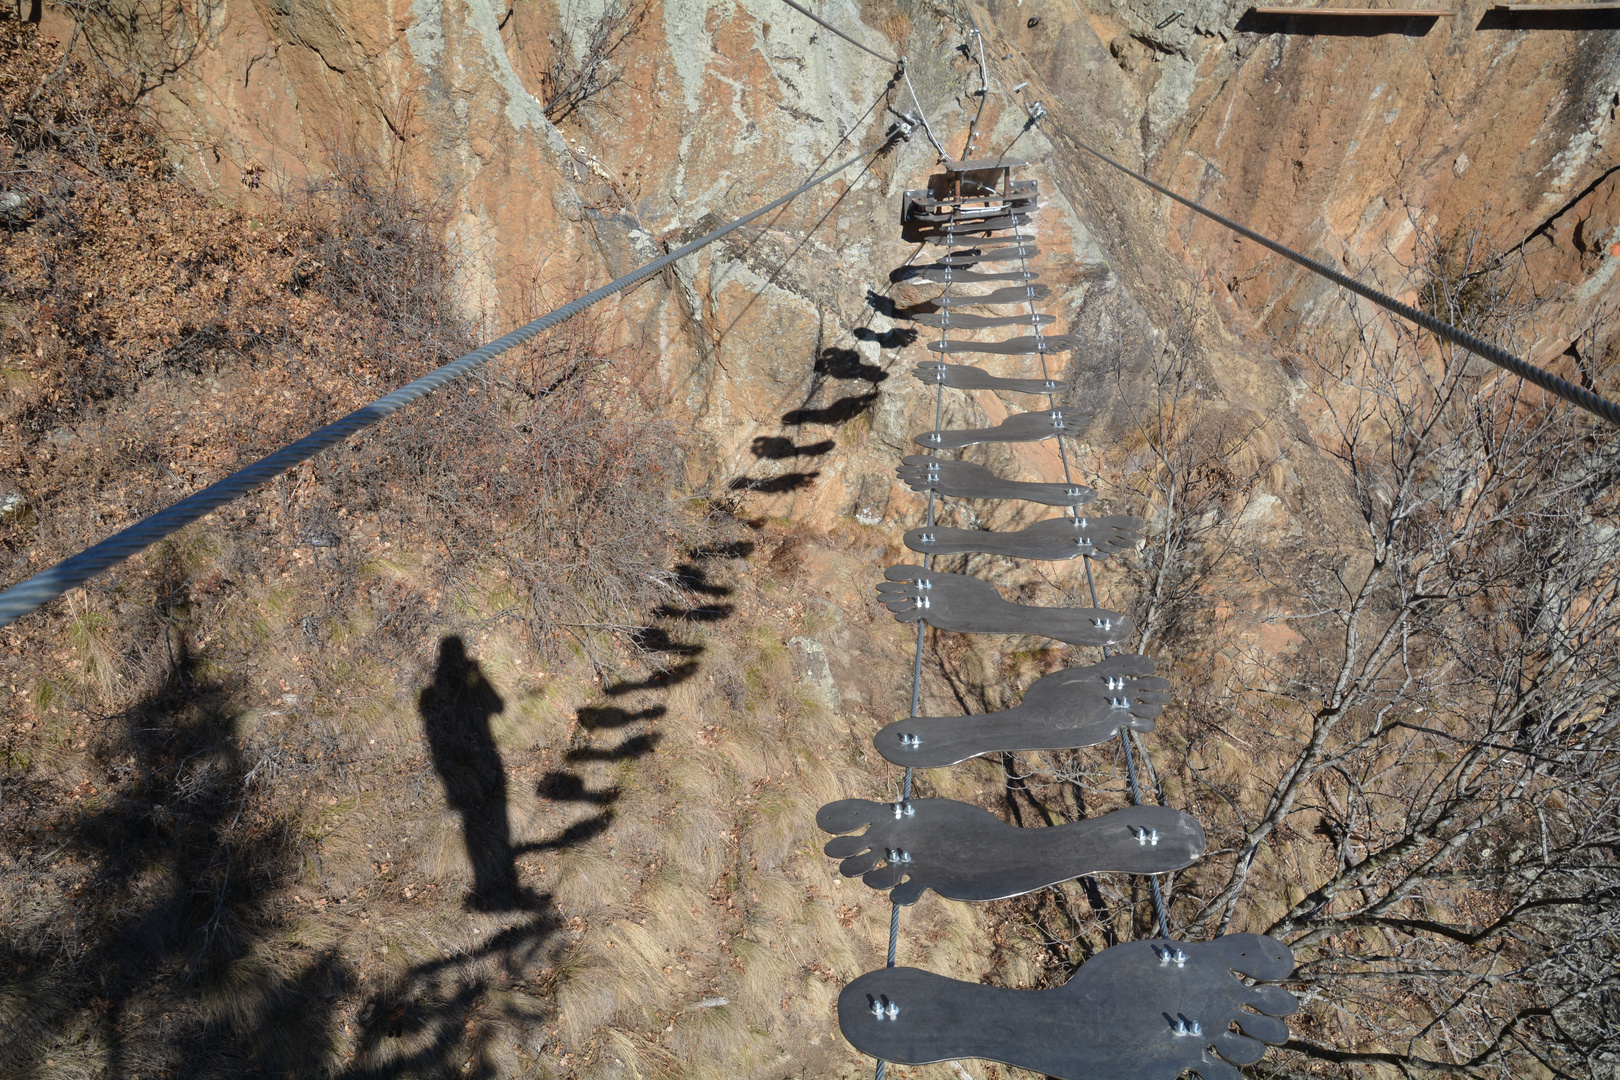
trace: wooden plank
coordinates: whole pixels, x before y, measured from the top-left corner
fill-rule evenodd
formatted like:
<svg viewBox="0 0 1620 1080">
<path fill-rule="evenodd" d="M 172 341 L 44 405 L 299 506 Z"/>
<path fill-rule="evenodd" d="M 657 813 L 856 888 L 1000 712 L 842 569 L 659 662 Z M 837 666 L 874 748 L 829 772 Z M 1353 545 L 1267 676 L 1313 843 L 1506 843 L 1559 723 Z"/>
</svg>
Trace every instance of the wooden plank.
<svg viewBox="0 0 1620 1080">
<path fill-rule="evenodd" d="M 1395 18 L 1455 16 L 1457 11 L 1445 9 L 1384 9 L 1317 7 L 1310 8 L 1293 6 L 1287 7 L 1268 6 L 1250 8 L 1253 13 L 1265 15 Z"/>
<path fill-rule="evenodd" d="M 1620 10 L 1620 3 L 1512 3 L 1494 5 L 1492 10 L 1520 13 L 1552 12 L 1567 13 L 1577 13 L 1591 11 L 1613 11 Z"/>
</svg>

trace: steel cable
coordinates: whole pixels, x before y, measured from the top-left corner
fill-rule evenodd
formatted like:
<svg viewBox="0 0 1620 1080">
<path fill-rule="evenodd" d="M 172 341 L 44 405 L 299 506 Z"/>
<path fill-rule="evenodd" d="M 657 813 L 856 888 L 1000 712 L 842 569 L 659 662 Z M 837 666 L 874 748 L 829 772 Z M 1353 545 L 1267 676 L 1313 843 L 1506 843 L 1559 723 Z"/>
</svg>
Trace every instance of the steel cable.
<svg viewBox="0 0 1620 1080">
<path fill-rule="evenodd" d="M 886 56 L 868 47 L 841 30 L 817 16 L 794 0 L 783 0 L 786 4 L 846 41 L 872 56 L 885 62 L 897 66 L 903 66 L 904 60 Z"/>
<path fill-rule="evenodd" d="M 1395 299 L 1317 260 L 1304 255 L 1185 197 L 1116 161 L 1081 141 L 1065 134 L 1066 139 L 1096 158 L 1192 210 L 1363 297 L 1429 331 L 1437 337 L 1468 350 L 1519 377 L 1586 410 L 1616 426 L 1620 426 L 1620 406 L 1588 390 L 1524 360 L 1495 345 Z M 1038 118 L 1032 118 L 1031 125 L 1038 125 Z"/>
<path fill-rule="evenodd" d="M 642 266 L 621 277 L 461 357 L 236 472 L 45 571 L 0 592 L 0 626 L 4 626 L 211 512 L 267 483 L 275 477 L 423 397 L 485 365 L 490 360 L 606 299 L 651 277 L 669 265 L 779 207 L 858 162 L 881 151 L 909 133 L 909 127 L 903 125 L 889 132 L 879 144 L 854 156 L 776 200 Z"/>
<path fill-rule="evenodd" d="M 1051 382 L 1043 335 L 1034 301 L 1034 290 L 1027 275 L 1025 279 L 1026 304 L 1034 322 L 1034 330 L 1043 378 Z M 1132 805 L 1143 805 L 1128 728 L 1122 725 L 1119 735 L 1126 762 Z M 1156 875 L 1147 875 L 1150 884 L 1161 937 L 1170 939 L 1167 910 Z M 1091 563 L 1091 555 L 1083 556 L 1091 603 L 1094 608 L 1100 606 Z M 1060 435 L 1056 441 L 1066 483 L 1072 485 L 1073 481 L 1064 438 Z M 1015 224 L 1013 230 L 1017 247 L 1021 272 L 1028 274 L 1027 257 L 1024 252 L 1022 227 Z M 1056 413 L 1059 407 L 1057 394 L 1049 393 L 1049 410 Z M 1068 512 L 1078 524 L 1081 517 L 1077 507 L 1070 506 Z M 1105 645 L 1101 650 L 1105 658 L 1111 655 L 1111 649 Z M 1144 761 L 1148 760 L 1144 750 Z"/>
</svg>

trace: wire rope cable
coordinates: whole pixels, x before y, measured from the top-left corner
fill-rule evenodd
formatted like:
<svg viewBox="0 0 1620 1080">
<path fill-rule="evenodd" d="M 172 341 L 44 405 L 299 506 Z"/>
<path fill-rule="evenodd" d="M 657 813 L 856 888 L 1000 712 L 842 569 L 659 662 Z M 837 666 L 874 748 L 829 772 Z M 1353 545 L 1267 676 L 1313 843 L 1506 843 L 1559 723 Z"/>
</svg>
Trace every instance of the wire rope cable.
<svg viewBox="0 0 1620 1080">
<path fill-rule="evenodd" d="M 1296 251 L 1189 199 L 1118 162 L 1069 134 L 1062 137 L 1105 163 L 1196 212 L 1429 331 L 1437 337 L 1472 352 L 1522 379 L 1572 403 L 1615 425 L 1620 427 L 1620 406 L 1592 392 L 1451 324 L 1401 302 L 1319 261 Z M 1040 117 L 1032 117 L 1032 124 L 1038 125 Z"/>
<path fill-rule="evenodd" d="M 1026 304 L 1032 319 L 1043 378 L 1050 382 L 1051 378 L 1044 343 L 1044 334 L 1037 316 L 1034 300 L 1035 292 L 1026 275 L 1025 282 Z M 1143 804 L 1128 727 L 1122 725 L 1119 735 L 1125 759 L 1132 803 L 1138 806 Z M 1157 876 L 1147 875 L 1150 885 L 1161 938 L 1170 939 L 1167 911 Z M 1013 230 L 1021 271 L 1027 275 L 1029 271 L 1022 227 L 1015 223 Z M 1100 604 L 1093 574 L 1091 556 L 1085 555 L 1083 559 L 1091 603 L 1094 608 Z M 1061 434 L 1056 441 L 1066 484 L 1074 484 L 1064 439 Z M 1048 394 L 1049 408 L 1055 415 L 1060 407 L 1056 391 Z M 1078 507 L 1070 506 L 1067 511 L 1077 523 L 1081 519 Z M 1105 645 L 1101 650 L 1105 658 L 1111 655 L 1111 648 Z M 1144 750 L 1143 759 L 1148 759 Z"/>
<path fill-rule="evenodd" d="M 252 491 L 290 469 L 421 398 L 478 369 L 497 356 L 527 341 L 607 298 L 643 282 L 666 267 L 768 213 L 910 134 L 909 123 L 893 127 L 878 144 L 857 154 L 774 201 L 644 265 L 354 411 L 122 531 L 0 593 L 0 626 L 5 626 L 220 507 Z"/>
<path fill-rule="evenodd" d="M 827 22 L 793 0 L 783 0 L 786 4 L 846 41 L 872 56 L 892 65 L 900 66 L 904 63 L 903 59 L 886 56 L 863 44 L 835 26 Z"/>
<path fill-rule="evenodd" d="M 910 717 L 919 716 L 925 622 L 917 619 L 910 705 Z M 899 932 L 900 904 L 891 901 L 891 914 L 885 966 L 894 967 L 896 963 Z M 954 234 L 947 229 L 944 279 L 945 289 L 944 296 L 949 298 L 953 282 L 953 269 L 949 262 L 955 239 Z M 914 771 L 910 766 L 904 770 L 900 796 L 900 802 L 910 801 Z M 934 429 L 939 431 L 942 420 L 944 384 L 937 383 Z M 926 515 L 927 527 L 932 528 L 936 519 L 936 493 L 930 487 Z M 942 344 L 949 329 L 951 307 L 948 303 L 942 306 L 941 339 Z M 880 1059 L 876 1065 L 875 1080 L 884 1080 L 887 1063 Z M 932 553 L 925 553 L 923 560 L 924 570 L 932 569 Z M 938 447 L 929 446 L 929 456 L 938 458 Z"/>
<path fill-rule="evenodd" d="M 903 57 L 900 66 L 900 71 L 914 104 L 917 116 L 929 140 L 935 148 L 941 160 L 949 161 L 949 155 L 942 144 L 933 133 L 914 87 L 909 76 L 908 66 Z"/>
</svg>

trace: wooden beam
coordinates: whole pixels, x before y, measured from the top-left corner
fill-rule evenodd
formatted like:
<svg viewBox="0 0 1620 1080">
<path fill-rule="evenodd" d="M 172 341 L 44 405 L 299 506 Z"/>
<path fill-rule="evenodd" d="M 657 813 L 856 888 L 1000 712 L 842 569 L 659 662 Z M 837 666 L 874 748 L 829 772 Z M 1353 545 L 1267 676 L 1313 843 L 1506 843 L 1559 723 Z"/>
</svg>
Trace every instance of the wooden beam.
<svg viewBox="0 0 1620 1080">
<path fill-rule="evenodd" d="M 1514 3 L 1493 5 L 1492 10 L 1520 13 L 1552 12 L 1565 13 L 1578 13 L 1592 11 L 1611 11 L 1620 10 L 1620 3 L 1606 3 Z"/>
</svg>

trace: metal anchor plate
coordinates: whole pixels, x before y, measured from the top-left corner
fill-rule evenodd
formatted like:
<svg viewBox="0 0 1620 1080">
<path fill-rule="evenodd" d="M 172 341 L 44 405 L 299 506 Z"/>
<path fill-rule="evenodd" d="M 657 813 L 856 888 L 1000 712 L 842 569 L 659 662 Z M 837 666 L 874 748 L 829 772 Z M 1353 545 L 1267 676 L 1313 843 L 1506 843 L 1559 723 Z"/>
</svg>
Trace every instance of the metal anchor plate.
<svg viewBox="0 0 1620 1080">
<path fill-rule="evenodd" d="M 1050 295 L 1049 287 L 1041 284 L 1001 288 L 986 294 L 956 294 L 935 298 L 932 302 L 941 307 L 954 307 L 984 304 L 1001 304 L 1022 303 L 1028 300 L 1044 299 Z"/>
<path fill-rule="evenodd" d="M 1023 559 L 1061 561 L 1083 556 L 1104 557 L 1135 545 L 1141 538 L 1142 520 L 1133 516 L 1120 515 L 1105 517 L 1064 517 L 1045 520 L 1018 531 L 1006 532 L 938 527 L 917 528 L 904 533 L 906 547 L 927 554 L 953 554 L 981 552 Z"/>
<path fill-rule="evenodd" d="M 1064 434 L 1074 434 L 1077 430 L 1070 423 L 1062 409 L 1014 414 L 995 427 L 979 429 L 953 429 L 920 433 L 914 437 L 914 441 L 927 448 L 949 449 L 990 442 L 1038 442 Z"/>
<path fill-rule="evenodd" d="M 1268 1045 L 1280 1045 L 1288 1039 L 1285 1017 L 1299 1008 L 1295 997 L 1278 986 L 1246 985 L 1236 974 L 1273 982 L 1290 976 L 1295 962 L 1289 948 L 1278 940 L 1253 934 L 1233 934 L 1207 942 L 1143 940 L 1113 946 L 1091 957 L 1062 987 L 1037 991 L 1009 989 L 953 980 L 911 967 L 886 968 L 858 977 L 842 990 L 838 1004 L 840 1030 L 855 1048 L 879 1060 L 911 1065 L 978 1057 L 1066 1080 L 1173 1080 L 1188 1068 L 1207 1080 L 1239 1080 L 1236 1066 L 1259 1061 Z"/>
<path fill-rule="evenodd" d="M 1070 351 L 1080 346 L 1079 338 L 1069 335 L 1055 335 L 1038 337 L 1031 335 L 996 341 L 949 340 L 928 343 L 926 347 L 930 351 L 946 354 L 967 353 L 980 353 L 1002 355 L 1027 355 Z"/>
<path fill-rule="evenodd" d="M 896 804 L 852 799 L 828 803 L 817 812 L 817 825 L 829 833 L 847 833 L 866 827 L 863 834 L 839 836 L 825 845 L 825 854 L 842 860 L 839 870 L 846 877 L 860 876 L 872 889 L 889 889 L 893 903 L 912 905 L 927 888 L 950 900 L 989 901 L 1022 895 L 1065 880 L 1095 873 L 1157 874 L 1183 868 L 1202 856 L 1206 846 L 1203 828 L 1187 814 L 1162 806 L 1132 806 L 1095 818 L 1044 828 L 1017 828 L 975 805 L 948 799 L 918 799 Z"/>
<path fill-rule="evenodd" d="M 926 384 L 947 386 L 962 389 L 982 389 L 1053 395 L 1064 389 L 1065 384 L 1057 380 L 1004 378 L 993 376 L 979 368 L 967 365 L 951 365 L 935 362 L 926 362 L 918 365 L 914 372 L 915 377 Z"/>
<path fill-rule="evenodd" d="M 1119 654 L 1087 667 L 1060 670 L 1035 681 L 1027 689 L 1019 705 L 999 712 L 968 716 L 912 717 L 886 725 L 873 736 L 874 745 L 882 756 L 897 764 L 918 768 L 945 767 L 985 753 L 1085 748 L 1113 739 L 1122 727 L 1143 733 L 1154 730 L 1154 719 L 1170 699 L 1166 679 L 1152 676 L 1153 660 L 1133 654 Z"/>
<path fill-rule="evenodd" d="M 1044 607 L 1008 603 L 991 584 L 970 576 L 942 573 L 904 564 L 886 568 L 886 581 L 878 585 L 879 599 L 901 622 L 923 621 L 937 629 L 971 633 L 1034 634 L 1081 645 L 1111 645 L 1133 634 L 1134 622 L 1122 614 L 1101 609 Z"/>
<path fill-rule="evenodd" d="M 909 316 L 910 320 L 924 325 L 949 327 L 959 329 L 974 329 L 1013 325 L 1029 325 L 1048 326 L 1056 322 L 1056 316 L 1040 313 L 1005 316 L 979 316 L 966 313 L 947 312 L 921 313 Z"/>
<path fill-rule="evenodd" d="M 931 490 L 947 496 L 975 499 L 1018 499 L 1056 506 L 1078 506 L 1095 499 L 1095 491 L 1079 485 L 1004 480 L 983 466 L 963 461 L 936 458 L 925 455 L 907 455 L 897 470 L 898 477 L 915 491 L 922 492 Z"/>
</svg>

